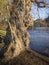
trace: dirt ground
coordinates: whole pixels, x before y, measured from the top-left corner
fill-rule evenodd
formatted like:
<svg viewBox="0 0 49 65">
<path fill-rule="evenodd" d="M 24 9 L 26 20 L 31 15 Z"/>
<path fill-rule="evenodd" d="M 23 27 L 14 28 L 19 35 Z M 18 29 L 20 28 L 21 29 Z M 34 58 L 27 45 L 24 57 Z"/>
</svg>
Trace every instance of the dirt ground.
<svg viewBox="0 0 49 65">
<path fill-rule="evenodd" d="M 32 52 L 27 50 L 23 52 L 21 52 L 21 54 L 17 57 L 16 57 L 13 59 L 9 61 L 4 60 L 0 59 L 0 65 L 49 65 L 49 62 L 48 62 L 45 60 L 37 56 L 35 56 L 37 55 Z"/>
</svg>

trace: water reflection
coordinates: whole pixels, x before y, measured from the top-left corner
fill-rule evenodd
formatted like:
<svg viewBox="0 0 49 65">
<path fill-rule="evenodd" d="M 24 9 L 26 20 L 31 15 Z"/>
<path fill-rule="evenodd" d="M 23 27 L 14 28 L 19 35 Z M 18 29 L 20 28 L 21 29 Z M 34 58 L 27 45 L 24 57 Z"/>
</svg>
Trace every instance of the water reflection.
<svg viewBox="0 0 49 65">
<path fill-rule="evenodd" d="M 49 28 L 43 27 L 37 27 L 33 30 L 29 30 L 30 36 L 30 42 L 31 40 L 30 44 L 30 48 L 38 52 L 47 56 L 49 56 Z"/>
</svg>

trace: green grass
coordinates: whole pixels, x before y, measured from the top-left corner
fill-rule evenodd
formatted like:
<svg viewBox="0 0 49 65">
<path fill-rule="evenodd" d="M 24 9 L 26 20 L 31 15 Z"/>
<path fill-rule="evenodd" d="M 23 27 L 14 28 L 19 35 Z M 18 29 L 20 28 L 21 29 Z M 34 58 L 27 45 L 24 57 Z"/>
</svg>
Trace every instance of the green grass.
<svg viewBox="0 0 49 65">
<path fill-rule="evenodd" d="M 0 36 L 3 37 L 6 35 L 6 31 L 2 30 L 0 30 Z M 0 50 L 4 45 L 4 44 L 3 40 L 1 44 L 0 42 Z"/>
<path fill-rule="evenodd" d="M 6 31 L 2 30 L 0 30 L 0 36 L 5 36 L 6 35 Z"/>
</svg>

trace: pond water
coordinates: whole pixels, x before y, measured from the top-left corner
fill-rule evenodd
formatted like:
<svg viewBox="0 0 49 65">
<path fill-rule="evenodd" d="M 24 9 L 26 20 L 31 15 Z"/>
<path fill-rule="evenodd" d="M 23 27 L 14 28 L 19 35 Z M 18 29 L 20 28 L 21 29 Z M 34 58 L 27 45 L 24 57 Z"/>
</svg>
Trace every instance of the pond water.
<svg viewBox="0 0 49 65">
<path fill-rule="evenodd" d="M 29 45 L 31 49 L 41 54 L 45 55 L 49 57 L 49 28 L 47 27 L 48 28 L 44 27 L 37 27 L 33 30 L 29 30 L 30 36 L 30 45 Z"/>
</svg>

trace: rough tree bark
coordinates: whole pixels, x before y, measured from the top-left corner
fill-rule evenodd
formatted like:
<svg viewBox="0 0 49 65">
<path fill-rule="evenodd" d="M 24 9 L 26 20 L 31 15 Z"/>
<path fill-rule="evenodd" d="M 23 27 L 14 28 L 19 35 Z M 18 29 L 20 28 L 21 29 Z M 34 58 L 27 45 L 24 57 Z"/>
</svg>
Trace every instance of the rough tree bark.
<svg viewBox="0 0 49 65">
<path fill-rule="evenodd" d="M 20 54 L 20 52 L 25 50 L 25 49 L 29 47 L 29 34 L 27 30 L 28 28 L 33 26 L 35 24 L 32 22 L 32 18 L 29 12 L 30 12 L 32 3 L 31 0 L 10 0 L 12 1 L 8 0 L 2 0 L 3 2 L 0 1 L 2 4 L 1 3 L 2 8 L 1 7 L 0 12 L 2 10 L 2 14 L 4 15 L 0 15 L 1 19 L 0 21 L 2 22 L 2 20 L 7 23 L 7 27 L 6 31 L 7 31 L 4 41 L 5 45 L 4 46 L 1 50 L 0 53 L 2 50 L 2 54 L 6 57 L 10 59 L 11 59 L 16 56 Z M 4 1 L 6 3 L 3 3 Z M 3 7 L 2 5 L 3 4 Z M 7 11 L 4 11 L 5 10 Z"/>
</svg>

